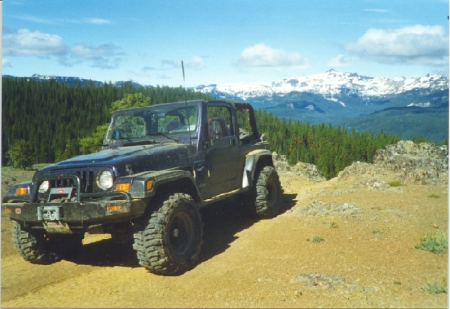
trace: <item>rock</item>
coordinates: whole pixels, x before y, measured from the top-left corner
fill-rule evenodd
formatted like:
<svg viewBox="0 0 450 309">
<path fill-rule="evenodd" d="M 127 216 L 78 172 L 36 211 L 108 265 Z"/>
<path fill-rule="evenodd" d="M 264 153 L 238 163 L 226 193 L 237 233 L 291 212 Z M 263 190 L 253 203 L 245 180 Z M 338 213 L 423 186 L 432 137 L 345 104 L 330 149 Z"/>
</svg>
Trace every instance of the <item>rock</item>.
<svg viewBox="0 0 450 309">
<path fill-rule="evenodd" d="M 285 155 L 278 155 L 275 151 L 272 155 L 275 168 L 280 175 L 286 174 L 287 175 L 292 175 L 299 176 L 307 178 L 310 182 L 319 182 L 326 181 L 322 174 L 314 164 L 299 162 L 294 166 L 290 166 L 288 163 Z"/>
<path fill-rule="evenodd" d="M 329 203 L 325 203 L 315 200 L 310 203 L 304 207 L 300 208 L 297 212 L 300 214 L 319 217 L 323 217 L 332 215 L 343 216 L 355 216 L 364 211 L 364 210 L 359 208 L 352 204 L 348 203 L 343 204 L 334 202 Z"/>
<path fill-rule="evenodd" d="M 339 173 L 338 178 L 342 179 L 357 178 L 366 183 L 367 188 L 385 191 L 390 190 L 389 186 L 385 185 L 385 181 L 398 180 L 404 182 L 413 182 L 423 184 L 433 184 L 448 183 L 448 151 L 447 146 L 437 146 L 431 143 L 424 143 L 416 144 L 411 141 L 400 141 L 396 144 L 388 145 L 383 149 L 377 150 L 373 158 L 373 164 L 356 162 Z M 399 192 L 399 187 L 395 189 Z"/>
<path fill-rule="evenodd" d="M 324 289 L 334 289 L 337 287 L 341 287 L 348 290 L 352 291 L 356 289 L 357 285 L 353 283 L 347 281 L 343 278 L 337 275 L 331 274 L 326 274 L 312 273 L 310 274 L 301 274 L 293 277 L 290 281 L 291 284 L 295 284 L 299 283 L 306 287 L 320 287 Z"/>
<path fill-rule="evenodd" d="M 404 181 L 416 182 L 426 184 L 448 183 L 448 151 L 447 146 L 437 146 L 431 143 L 424 143 L 416 144 L 411 141 L 401 141 L 396 144 L 386 146 L 385 149 L 381 149 L 376 152 L 373 159 L 374 163 L 400 174 Z"/>
</svg>

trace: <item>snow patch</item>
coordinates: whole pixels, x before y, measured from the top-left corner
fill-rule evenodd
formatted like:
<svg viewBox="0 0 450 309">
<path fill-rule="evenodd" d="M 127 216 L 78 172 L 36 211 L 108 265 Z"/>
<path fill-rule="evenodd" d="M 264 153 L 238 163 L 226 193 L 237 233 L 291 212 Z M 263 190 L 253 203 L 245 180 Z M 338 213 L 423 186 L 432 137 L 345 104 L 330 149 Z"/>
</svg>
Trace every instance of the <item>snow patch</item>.
<svg viewBox="0 0 450 309">
<path fill-rule="evenodd" d="M 431 103 L 430 102 L 427 102 L 423 103 L 411 103 L 406 106 L 409 107 L 424 107 L 422 108 L 430 107 L 431 105 Z"/>
</svg>

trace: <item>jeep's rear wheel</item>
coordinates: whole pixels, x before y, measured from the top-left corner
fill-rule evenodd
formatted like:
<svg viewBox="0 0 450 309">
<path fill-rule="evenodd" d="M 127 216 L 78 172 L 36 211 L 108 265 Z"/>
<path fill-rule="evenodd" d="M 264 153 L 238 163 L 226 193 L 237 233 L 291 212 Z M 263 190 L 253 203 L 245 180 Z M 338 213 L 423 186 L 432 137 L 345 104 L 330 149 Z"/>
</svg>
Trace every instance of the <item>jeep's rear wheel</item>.
<svg viewBox="0 0 450 309">
<path fill-rule="evenodd" d="M 22 257 L 27 261 L 37 264 L 50 264 L 54 262 L 59 260 L 60 258 L 57 254 L 49 249 L 49 244 L 45 236 L 44 231 L 36 230 L 25 230 L 18 222 L 14 221 L 12 231 L 12 238 L 15 248 Z"/>
<path fill-rule="evenodd" d="M 282 191 L 280 181 L 276 170 L 270 166 L 266 166 L 261 169 L 257 170 L 255 183 L 253 187 L 244 197 L 244 202 L 247 208 L 258 215 L 261 218 L 271 218 L 276 216 L 279 212 L 281 208 L 281 199 Z"/>
<path fill-rule="evenodd" d="M 134 242 L 133 247 L 137 252 L 139 263 L 153 273 L 167 275 L 173 275 L 180 274 L 188 270 L 197 262 L 202 242 L 202 223 L 200 214 L 195 203 L 189 195 L 180 193 L 176 193 L 166 198 L 162 198 L 159 202 L 159 207 L 150 217 L 141 229 L 134 234 Z"/>
</svg>

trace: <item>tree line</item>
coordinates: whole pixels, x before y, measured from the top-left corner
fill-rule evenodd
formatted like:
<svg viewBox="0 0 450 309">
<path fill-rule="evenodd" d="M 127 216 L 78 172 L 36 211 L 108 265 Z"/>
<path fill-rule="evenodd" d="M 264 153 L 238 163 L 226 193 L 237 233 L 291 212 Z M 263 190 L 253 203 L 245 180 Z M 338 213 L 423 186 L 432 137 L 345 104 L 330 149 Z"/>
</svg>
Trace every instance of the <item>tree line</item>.
<svg viewBox="0 0 450 309">
<path fill-rule="evenodd" d="M 15 166 L 57 162 L 71 157 L 80 154 L 82 149 L 81 140 L 88 137 L 95 132 L 98 126 L 109 122 L 113 103 L 124 98 L 128 94 L 139 94 L 143 97 L 150 98 L 145 103 L 152 104 L 179 101 L 183 101 L 185 97 L 189 100 L 198 99 L 210 100 L 211 96 L 189 90 L 185 93 L 182 87 L 174 88 L 165 86 L 147 87 L 136 88 L 131 82 L 126 82 L 123 86 L 117 87 L 110 83 L 95 86 L 93 83 L 82 86 L 79 82 L 75 85 L 70 85 L 52 80 L 44 81 L 32 80 L 25 78 L 3 77 L 2 82 L 2 165 L 13 165 L 12 158 L 21 157 L 20 153 L 26 154 L 26 159 Z M 22 149 L 26 146 L 30 149 Z"/>
<path fill-rule="evenodd" d="M 334 127 L 330 124 L 311 125 L 309 122 L 303 122 L 299 120 L 281 119 L 275 116 L 271 113 L 263 110 L 258 110 L 256 114 L 257 118 L 257 123 L 259 132 L 264 134 L 271 146 L 271 150 L 286 155 L 288 161 L 291 165 L 297 162 L 314 163 L 317 167 L 327 179 L 334 177 L 347 166 L 351 165 L 353 161 L 371 162 L 376 150 L 397 142 L 401 139 L 399 135 L 389 134 L 382 131 L 377 134 L 370 132 L 359 132 L 339 127 Z"/>
<path fill-rule="evenodd" d="M 37 81 L 24 78 L 8 78 L 3 78 L 2 123 L 2 164 L 26 167 L 36 163 L 46 163 L 57 162 L 76 155 L 96 151 L 106 130 L 109 119 L 113 110 L 130 107 L 179 101 L 186 99 L 183 87 L 135 87 L 129 82 L 118 88 L 109 82 L 99 86 L 92 84 L 84 86 L 78 84 L 73 86 L 53 81 Z M 298 161 L 315 164 L 326 178 L 331 178 L 354 161 L 372 162 L 372 158 L 376 150 L 401 140 L 400 136 L 386 133 L 358 132 L 339 127 L 334 127 L 330 124 L 312 125 L 308 122 L 280 118 L 263 109 L 255 112 L 259 132 L 264 134 L 266 139 L 270 144 L 271 150 L 286 155 L 290 164 L 294 164 Z M 198 99 L 212 100 L 212 96 L 187 90 L 186 96 L 187 100 Z"/>
</svg>

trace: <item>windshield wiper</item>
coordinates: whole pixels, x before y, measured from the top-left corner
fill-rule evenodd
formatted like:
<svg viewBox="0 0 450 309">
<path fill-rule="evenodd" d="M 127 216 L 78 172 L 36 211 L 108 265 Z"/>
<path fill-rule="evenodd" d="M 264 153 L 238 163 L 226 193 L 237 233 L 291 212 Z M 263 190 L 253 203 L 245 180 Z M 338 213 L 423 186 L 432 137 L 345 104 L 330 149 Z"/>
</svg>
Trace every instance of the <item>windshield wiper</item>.
<svg viewBox="0 0 450 309">
<path fill-rule="evenodd" d="M 130 141 L 123 144 L 121 145 L 124 146 L 130 146 L 141 145 L 156 144 L 156 141 L 154 140 L 145 140 L 133 141 L 129 139 L 126 140 Z"/>
<path fill-rule="evenodd" d="M 176 139 L 162 132 L 157 132 L 155 133 L 147 133 L 146 136 L 157 136 L 161 135 L 169 139 L 176 141 L 178 143 L 180 142 Z"/>
</svg>

